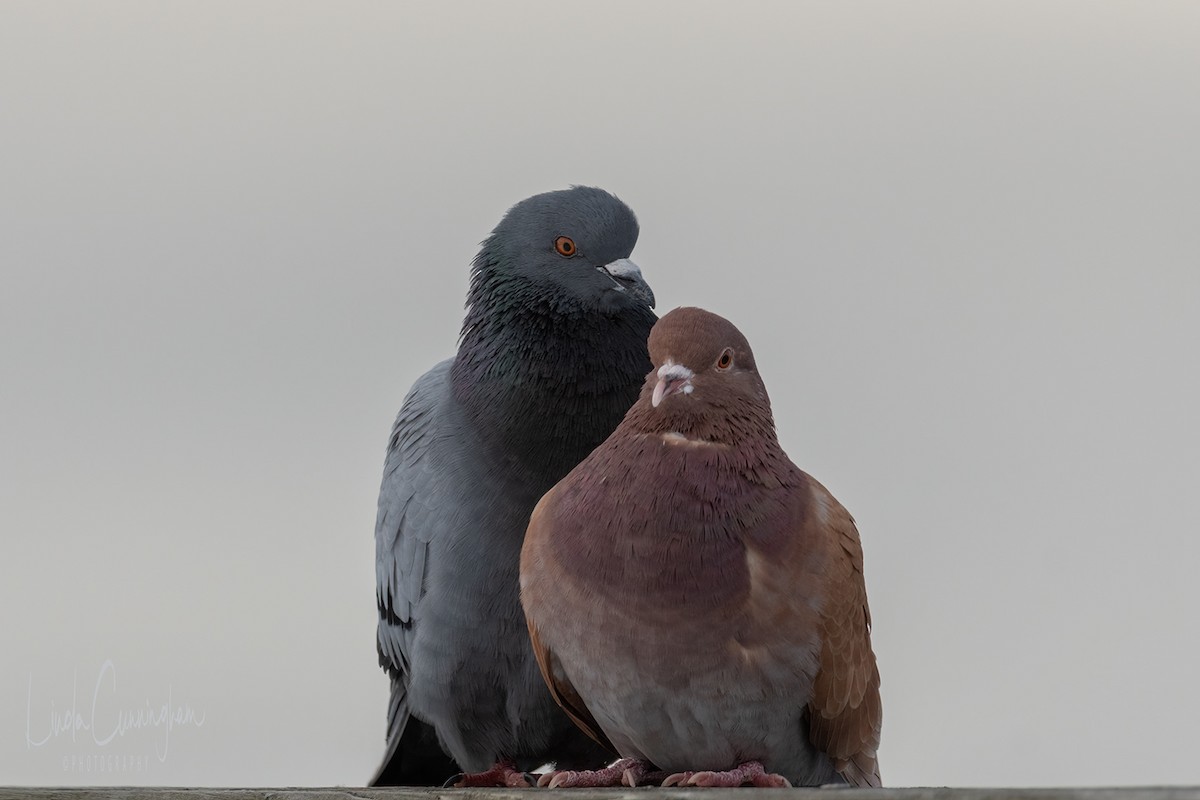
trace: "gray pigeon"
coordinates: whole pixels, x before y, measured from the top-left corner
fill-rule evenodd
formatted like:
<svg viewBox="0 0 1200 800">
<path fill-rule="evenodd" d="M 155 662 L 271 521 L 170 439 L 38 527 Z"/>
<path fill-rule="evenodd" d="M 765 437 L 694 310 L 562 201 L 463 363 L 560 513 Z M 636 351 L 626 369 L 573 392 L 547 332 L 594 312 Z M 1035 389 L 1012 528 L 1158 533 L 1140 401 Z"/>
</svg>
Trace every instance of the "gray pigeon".
<svg viewBox="0 0 1200 800">
<path fill-rule="evenodd" d="M 523 772 L 551 760 L 566 769 L 598 766 L 609 758 L 604 750 L 578 730 L 550 697 L 533 654 L 518 594 L 519 556 L 530 513 L 540 497 L 608 436 L 635 400 L 650 364 L 645 343 L 655 319 L 653 294 L 629 256 L 640 232 L 634 213 L 617 198 L 598 188 L 576 187 L 529 197 L 513 206 L 489 236 L 473 262 L 467 310 L 457 355 L 436 365 L 413 385 L 392 426 L 378 506 L 376 545 L 379 659 L 391 679 L 387 751 L 371 785 L 419 785 L 443 782 L 460 768 L 468 772 L 457 785 L 526 785 Z"/>
</svg>

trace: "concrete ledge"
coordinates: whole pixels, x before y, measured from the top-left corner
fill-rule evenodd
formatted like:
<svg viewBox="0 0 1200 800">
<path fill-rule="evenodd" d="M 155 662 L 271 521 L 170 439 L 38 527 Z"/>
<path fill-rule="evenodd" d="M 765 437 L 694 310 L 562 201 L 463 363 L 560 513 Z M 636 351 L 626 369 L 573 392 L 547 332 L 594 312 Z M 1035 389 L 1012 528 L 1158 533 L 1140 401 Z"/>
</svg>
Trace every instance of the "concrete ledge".
<svg viewBox="0 0 1200 800">
<path fill-rule="evenodd" d="M 650 787 L 635 789 L 582 789 L 552 790 L 397 788 L 376 789 L 358 788 L 275 788 L 233 789 L 161 787 L 0 787 L 0 800 L 258 800 L 727 800 L 844 800 L 1200 800 L 1200 787 L 1054 788 L 892 788 L 873 790 L 839 788 L 827 789 L 665 789 Z"/>
</svg>

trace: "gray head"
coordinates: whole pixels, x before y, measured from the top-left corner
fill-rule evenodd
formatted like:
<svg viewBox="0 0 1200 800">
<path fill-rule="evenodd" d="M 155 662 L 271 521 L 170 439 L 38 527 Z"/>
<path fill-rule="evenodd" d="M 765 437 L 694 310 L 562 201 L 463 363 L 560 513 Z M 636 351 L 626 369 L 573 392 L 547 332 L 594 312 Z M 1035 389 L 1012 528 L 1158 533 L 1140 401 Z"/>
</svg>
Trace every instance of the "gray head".
<svg viewBox="0 0 1200 800">
<path fill-rule="evenodd" d="M 616 197 L 599 188 L 576 186 L 569 189 L 538 194 L 514 204 L 484 243 L 474 262 L 473 287 L 478 290 L 501 283 L 507 292 L 519 288 L 555 301 L 616 312 L 632 304 L 653 308 L 655 299 L 637 267 L 629 258 L 638 238 L 639 226 L 633 211 Z"/>
</svg>

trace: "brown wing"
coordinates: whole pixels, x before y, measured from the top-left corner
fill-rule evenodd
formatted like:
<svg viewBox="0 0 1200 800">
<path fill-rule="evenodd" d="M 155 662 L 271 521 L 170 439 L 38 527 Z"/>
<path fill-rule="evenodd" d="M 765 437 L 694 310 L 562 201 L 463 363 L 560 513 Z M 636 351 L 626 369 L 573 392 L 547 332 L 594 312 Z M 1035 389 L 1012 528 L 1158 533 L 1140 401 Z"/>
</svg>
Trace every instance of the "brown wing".
<svg viewBox="0 0 1200 800">
<path fill-rule="evenodd" d="M 554 700 L 583 732 L 603 747 L 614 753 L 616 749 L 601 729 L 583 700 L 569 680 L 561 664 L 555 655 L 542 641 L 536 626 L 528 612 L 529 600 L 524 580 L 528 570 L 527 561 L 530 557 L 530 553 L 543 539 L 544 510 L 553 500 L 557 486 L 542 498 L 533 511 L 522 552 L 521 564 L 522 576 L 522 602 L 526 609 L 526 619 L 533 651 L 545 682 Z"/>
<path fill-rule="evenodd" d="M 544 646 L 540 640 L 536 627 L 530 621 L 529 632 L 534 652 L 543 677 L 555 701 L 581 730 L 603 747 L 614 753 L 616 749 L 601 729 L 584 702 L 570 682 L 553 652 Z"/>
<path fill-rule="evenodd" d="M 835 768 L 852 786 L 882 786 L 877 756 L 882 718 L 882 709 L 879 692 L 880 678 L 870 639 L 871 622 L 864 580 L 862 547 L 853 518 L 822 486 L 813 481 L 813 493 L 825 501 L 827 542 L 830 549 L 827 598 L 821 617 L 822 646 L 813 697 L 809 705 L 810 740 L 829 756 Z"/>
</svg>

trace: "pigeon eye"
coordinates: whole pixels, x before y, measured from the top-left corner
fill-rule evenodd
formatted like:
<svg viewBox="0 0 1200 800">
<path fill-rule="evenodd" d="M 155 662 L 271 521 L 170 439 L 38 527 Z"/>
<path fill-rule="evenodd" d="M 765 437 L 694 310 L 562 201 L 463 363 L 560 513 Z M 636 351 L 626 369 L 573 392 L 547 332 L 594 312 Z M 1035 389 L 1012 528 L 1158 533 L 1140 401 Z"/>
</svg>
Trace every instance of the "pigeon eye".
<svg viewBox="0 0 1200 800">
<path fill-rule="evenodd" d="M 718 369 L 723 370 L 729 369 L 733 362 L 733 350 L 727 347 L 722 353 L 719 358 L 716 365 Z"/>
<path fill-rule="evenodd" d="M 554 241 L 556 252 L 565 257 L 570 257 L 575 255 L 577 251 L 576 245 L 572 239 L 566 236 L 560 236 Z"/>
</svg>

